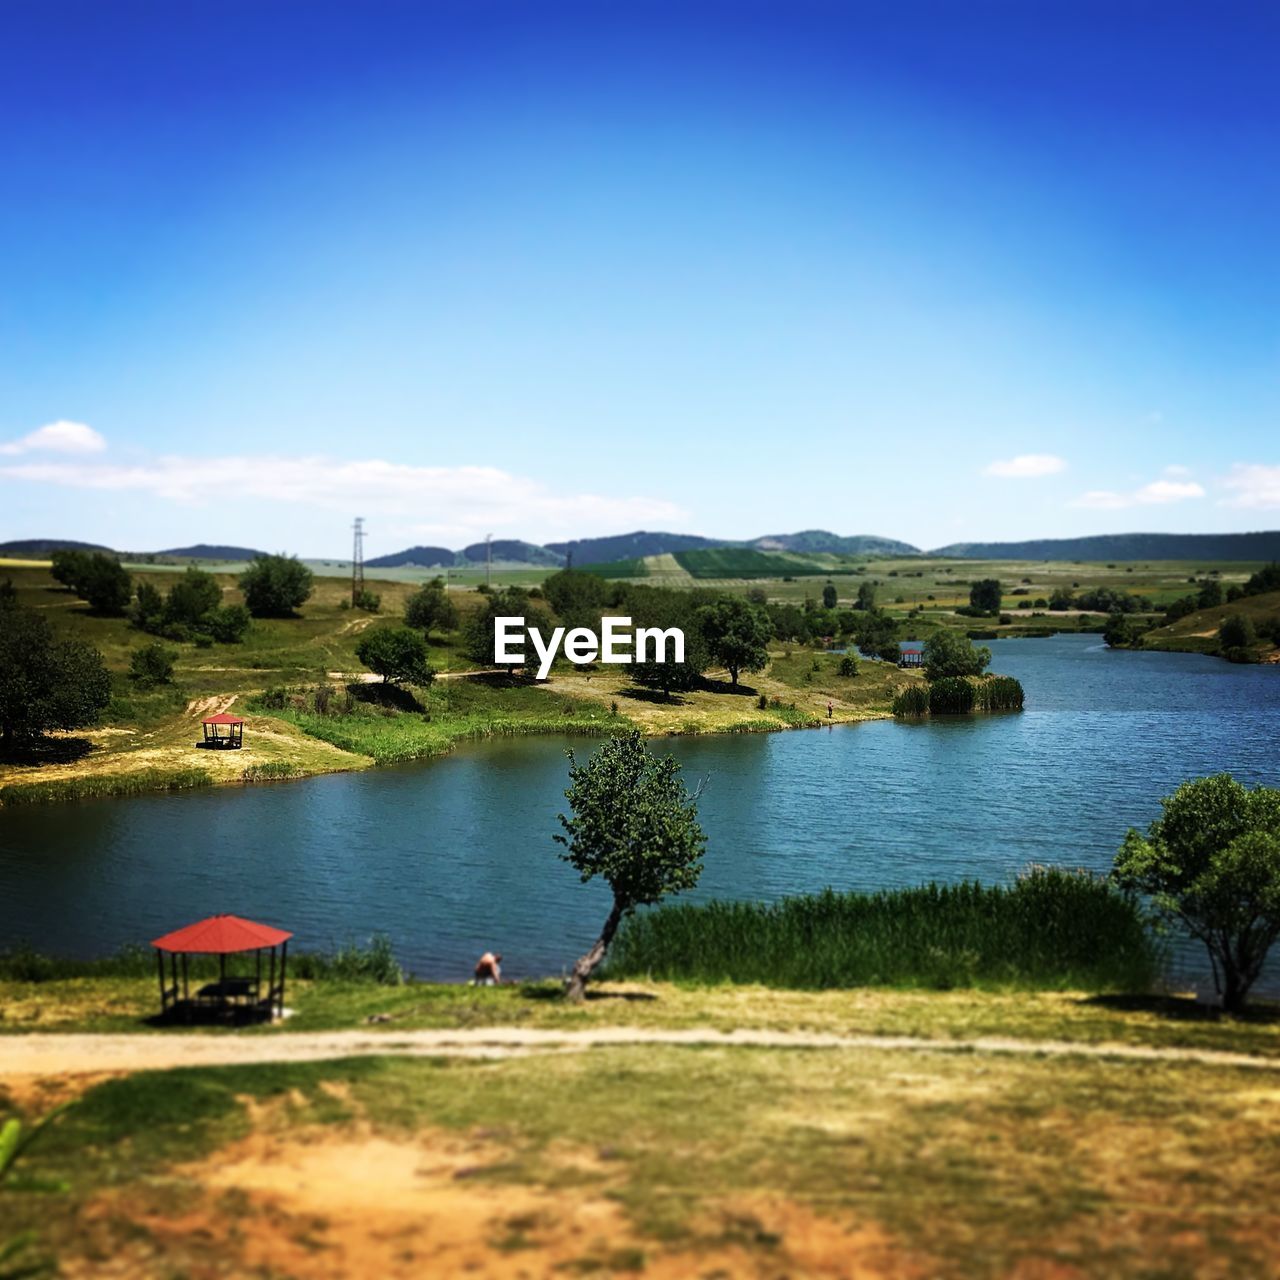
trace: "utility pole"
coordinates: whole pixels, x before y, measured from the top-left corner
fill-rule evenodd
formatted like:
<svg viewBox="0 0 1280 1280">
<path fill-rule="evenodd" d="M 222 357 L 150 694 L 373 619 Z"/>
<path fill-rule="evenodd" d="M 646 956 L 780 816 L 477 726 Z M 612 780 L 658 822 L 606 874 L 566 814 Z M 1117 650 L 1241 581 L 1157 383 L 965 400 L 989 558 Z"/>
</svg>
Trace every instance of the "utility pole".
<svg viewBox="0 0 1280 1280">
<path fill-rule="evenodd" d="M 353 528 L 352 587 L 351 601 L 353 608 L 357 606 L 358 599 L 364 590 L 364 572 L 363 549 L 364 530 L 362 517 L 355 517 Z"/>
<path fill-rule="evenodd" d="M 491 549 L 492 533 L 486 535 L 485 541 L 486 545 L 486 588 L 491 587 L 491 570 L 492 558 Z"/>
</svg>

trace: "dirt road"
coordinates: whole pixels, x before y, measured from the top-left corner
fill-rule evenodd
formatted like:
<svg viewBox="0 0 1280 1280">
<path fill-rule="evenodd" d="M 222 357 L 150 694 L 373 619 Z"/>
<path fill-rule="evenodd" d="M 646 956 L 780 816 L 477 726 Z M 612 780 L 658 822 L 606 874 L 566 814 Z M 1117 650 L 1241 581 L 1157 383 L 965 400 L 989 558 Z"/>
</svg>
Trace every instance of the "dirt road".
<svg viewBox="0 0 1280 1280">
<path fill-rule="evenodd" d="M 582 1030 L 555 1030 L 499 1027 L 447 1030 L 298 1032 L 227 1034 L 27 1034 L 0 1036 L 0 1077 L 90 1074 L 237 1064 L 318 1060 L 375 1055 L 501 1057 L 534 1052 L 579 1051 L 608 1046 L 665 1045 L 811 1049 L 994 1053 L 1028 1056 L 1077 1056 L 1146 1062 L 1184 1062 L 1280 1072 L 1280 1059 L 1222 1050 L 1060 1041 L 1033 1041 L 999 1037 L 939 1039 L 905 1036 L 844 1035 L 745 1029 L 723 1032 L 708 1028 L 666 1030 L 619 1027 Z"/>
</svg>

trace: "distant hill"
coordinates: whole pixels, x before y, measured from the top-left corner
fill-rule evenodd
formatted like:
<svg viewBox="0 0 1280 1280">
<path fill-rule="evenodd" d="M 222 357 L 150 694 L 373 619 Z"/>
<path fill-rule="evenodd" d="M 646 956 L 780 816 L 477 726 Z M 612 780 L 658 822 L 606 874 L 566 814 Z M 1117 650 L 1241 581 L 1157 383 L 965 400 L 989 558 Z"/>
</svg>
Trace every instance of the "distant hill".
<svg viewBox="0 0 1280 1280">
<path fill-rule="evenodd" d="M 825 530 L 809 530 L 793 534 L 770 535 L 756 539 L 746 545 L 763 552 L 784 551 L 798 553 L 823 553 L 849 555 L 920 555 L 919 548 L 901 541 L 870 535 L 841 536 Z"/>
<path fill-rule="evenodd" d="M 695 549 L 734 545 L 725 541 L 694 535 L 660 532 L 637 531 L 627 534 L 546 544 L 546 548 L 568 559 L 571 553 L 575 567 L 603 564 Z"/>
<path fill-rule="evenodd" d="M 206 544 L 196 544 L 188 547 L 157 551 L 153 555 L 185 559 L 202 559 L 224 561 L 249 561 L 266 553 L 252 549 L 233 546 Z"/>
<path fill-rule="evenodd" d="M 366 560 L 366 568 L 395 568 L 409 566 L 426 568 L 443 567 L 451 567 L 457 563 L 458 557 L 457 553 L 447 548 L 427 546 L 415 546 L 402 551 Z"/>
<path fill-rule="evenodd" d="M 490 551 L 494 563 L 523 564 L 538 567 L 560 567 L 564 562 L 564 557 L 558 553 L 545 547 L 515 539 L 494 539 L 490 546 L 483 542 L 472 544 L 460 552 L 463 562 L 470 564 L 484 564 Z"/>
<path fill-rule="evenodd" d="M 976 559 L 1118 561 L 1127 560 L 1201 560 L 1268 561 L 1280 559 L 1280 531 L 1232 534 L 1174 534 L 1140 533 L 1105 535 L 1067 539 L 1046 539 L 1018 542 L 954 543 L 928 553 L 934 555 Z"/>
<path fill-rule="evenodd" d="M 56 550 L 77 550 L 107 552 L 112 552 L 111 548 L 98 544 L 66 539 L 23 539 L 0 543 L 0 556 L 13 558 L 36 557 L 47 556 Z"/>
</svg>

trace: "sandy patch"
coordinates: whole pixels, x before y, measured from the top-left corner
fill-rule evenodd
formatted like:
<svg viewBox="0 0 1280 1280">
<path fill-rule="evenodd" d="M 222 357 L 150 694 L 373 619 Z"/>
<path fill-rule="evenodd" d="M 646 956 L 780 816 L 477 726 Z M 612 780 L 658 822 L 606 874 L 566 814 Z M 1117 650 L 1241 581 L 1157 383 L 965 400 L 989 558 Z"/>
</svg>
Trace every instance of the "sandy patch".
<svg viewBox="0 0 1280 1280">
<path fill-rule="evenodd" d="M 753 1195 L 721 1199 L 700 1209 L 691 1222 L 692 1235 L 675 1243 L 642 1238 L 610 1191 L 624 1175 L 591 1153 L 552 1149 L 543 1156 L 551 1165 L 593 1174 L 590 1184 L 550 1188 L 497 1180 L 511 1153 L 485 1136 L 434 1132 L 403 1141 L 352 1130 L 280 1135 L 258 1132 L 204 1162 L 173 1169 L 173 1177 L 199 1189 L 196 1200 L 132 1210 L 117 1192 L 107 1193 L 85 1211 L 92 1224 L 128 1221 L 133 1239 L 106 1258 L 62 1260 L 66 1277 L 161 1276 L 178 1267 L 193 1280 L 229 1275 L 267 1275 L 319 1280 L 467 1275 L 505 1280 L 535 1276 L 641 1274 L 661 1280 L 713 1275 L 757 1278 L 927 1276 L 875 1225 L 850 1226 L 781 1196 Z"/>
</svg>

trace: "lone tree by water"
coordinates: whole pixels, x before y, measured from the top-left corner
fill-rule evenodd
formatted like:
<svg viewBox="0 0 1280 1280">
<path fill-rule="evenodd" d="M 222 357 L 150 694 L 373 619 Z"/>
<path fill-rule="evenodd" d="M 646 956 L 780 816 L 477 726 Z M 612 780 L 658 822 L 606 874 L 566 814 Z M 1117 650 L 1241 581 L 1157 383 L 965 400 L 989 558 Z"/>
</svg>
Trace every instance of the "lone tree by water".
<svg viewBox="0 0 1280 1280">
<path fill-rule="evenodd" d="M 1150 895 L 1165 918 L 1181 925 L 1206 945 L 1224 1010 L 1238 1013 L 1244 1006 L 1248 991 L 1261 972 L 1269 948 L 1280 935 L 1280 789 L 1261 787 L 1250 790 L 1225 773 L 1186 783 L 1161 801 L 1163 814 L 1150 825 L 1146 838 L 1131 828 L 1115 860 L 1114 875 L 1121 886 Z"/>
<path fill-rule="evenodd" d="M 701 857 L 706 838 L 697 819 L 697 794 L 690 795 L 679 776 L 680 766 L 671 756 L 656 758 L 645 749 L 638 730 L 611 739 L 584 765 L 569 750 L 570 786 L 566 792 L 573 816 L 558 815 L 566 834 L 553 837 L 567 849 L 560 856 L 578 871 L 584 883 L 600 875 L 613 892 L 613 905 L 596 942 L 575 964 L 565 992 L 570 999 L 583 1000 L 587 981 L 604 957 L 622 919 L 634 909 L 695 886 L 702 868 Z"/>
</svg>

